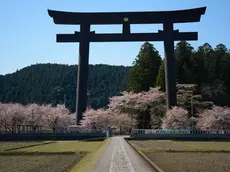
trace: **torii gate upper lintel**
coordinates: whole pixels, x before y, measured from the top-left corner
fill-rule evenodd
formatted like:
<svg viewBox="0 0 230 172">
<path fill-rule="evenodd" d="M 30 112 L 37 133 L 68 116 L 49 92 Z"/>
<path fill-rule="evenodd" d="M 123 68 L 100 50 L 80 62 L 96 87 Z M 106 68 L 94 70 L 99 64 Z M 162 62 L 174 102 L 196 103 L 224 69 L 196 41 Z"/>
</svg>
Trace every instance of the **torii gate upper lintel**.
<svg viewBox="0 0 230 172">
<path fill-rule="evenodd" d="M 176 72 L 175 68 L 176 62 L 174 52 L 174 41 L 187 40 L 198 40 L 198 32 L 181 32 L 173 29 L 173 24 L 177 23 L 200 22 L 201 15 L 205 14 L 206 6 L 201 8 L 189 9 L 185 10 L 171 11 L 143 12 L 122 12 L 82 13 L 68 12 L 48 10 L 49 15 L 53 18 L 55 24 L 74 25 L 80 25 L 80 32 L 76 32 L 72 34 L 57 34 L 56 41 L 64 43 L 67 42 L 79 42 L 79 52 L 78 75 L 76 106 L 76 121 L 78 125 L 86 108 L 87 102 L 87 88 L 88 74 L 89 52 L 89 48 L 90 42 L 123 42 L 146 41 L 164 41 L 165 59 L 165 74 L 167 98 L 167 108 L 170 108 L 176 105 Z M 159 24 L 159 23 L 163 24 L 163 31 L 160 30 L 156 33 L 130 33 L 130 24 Z M 122 33 L 104 34 L 98 34 L 90 30 L 90 25 L 112 25 L 115 24 L 121 24 L 123 28 Z"/>
</svg>

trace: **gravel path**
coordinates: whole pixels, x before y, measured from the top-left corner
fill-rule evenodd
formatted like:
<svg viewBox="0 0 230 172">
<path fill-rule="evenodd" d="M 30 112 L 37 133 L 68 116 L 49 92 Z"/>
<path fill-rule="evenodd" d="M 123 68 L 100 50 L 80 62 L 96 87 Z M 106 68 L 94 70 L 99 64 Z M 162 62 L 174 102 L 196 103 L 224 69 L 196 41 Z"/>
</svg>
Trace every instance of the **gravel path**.
<svg viewBox="0 0 230 172">
<path fill-rule="evenodd" d="M 121 137 L 113 137 L 111 142 L 110 143 L 106 148 L 97 163 L 94 172 L 153 172 L 152 168 L 129 146 L 126 142 L 123 137 L 119 136 Z"/>
</svg>

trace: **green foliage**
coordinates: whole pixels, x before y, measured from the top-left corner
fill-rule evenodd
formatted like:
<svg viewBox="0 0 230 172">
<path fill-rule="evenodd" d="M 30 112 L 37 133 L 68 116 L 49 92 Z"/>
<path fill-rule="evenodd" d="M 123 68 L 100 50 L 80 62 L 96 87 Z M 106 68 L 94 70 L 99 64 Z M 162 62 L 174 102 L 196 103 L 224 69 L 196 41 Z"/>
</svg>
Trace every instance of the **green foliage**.
<svg viewBox="0 0 230 172">
<path fill-rule="evenodd" d="M 37 64 L 22 69 L 12 74 L 8 74 L 4 76 L 0 76 L 0 102 L 15 102 L 23 104 L 37 103 L 38 104 L 47 104 L 51 103 L 56 104 L 65 104 L 71 111 L 75 111 L 76 99 L 77 71 L 77 65 L 73 65 L 69 66 L 68 65 L 50 64 Z M 119 95 L 127 86 L 127 80 L 128 74 L 130 67 L 117 66 L 101 65 L 89 65 L 88 93 L 88 106 L 91 106 L 93 108 L 98 108 L 105 107 L 108 103 L 108 98 L 115 95 Z"/>
<path fill-rule="evenodd" d="M 176 46 L 175 50 L 176 62 L 177 76 L 177 80 L 179 84 L 198 84 L 200 87 L 201 93 L 203 97 L 207 97 L 208 94 L 210 100 L 214 101 L 215 104 L 223 106 L 230 105 L 230 98 L 229 100 L 230 92 L 230 55 L 228 50 L 225 45 L 219 44 L 213 49 L 207 42 L 202 46 L 198 47 L 198 48 L 195 52 L 194 49 L 190 44 L 185 41 L 180 41 Z"/>
<path fill-rule="evenodd" d="M 164 64 L 164 60 L 163 60 L 160 66 L 159 71 L 157 77 L 156 86 L 160 87 L 161 91 L 165 91 L 166 90 L 165 85 L 165 71 Z"/>
<path fill-rule="evenodd" d="M 147 91 L 148 91 L 150 87 L 154 87 L 156 84 L 156 80 L 161 62 L 161 58 L 158 51 L 155 49 L 153 45 L 148 42 L 145 42 L 141 47 L 139 54 L 138 53 L 137 57 L 134 62 L 134 66 L 131 70 L 129 77 L 129 85 L 128 90 L 136 92 Z"/>
<path fill-rule="evenodd" d="M 185 41 L 180 41 L 176 46 L 175 51 L 176 63 L 176 67 L 177 79 L 178 83 L 182 83 L 186 84 L 193 83 L 194 81 L 194 77 L 192 71 L 191 72 L 192 66 L 191 60 L 193 53 L 194 49 L 190 44 Z"/>
</svg>

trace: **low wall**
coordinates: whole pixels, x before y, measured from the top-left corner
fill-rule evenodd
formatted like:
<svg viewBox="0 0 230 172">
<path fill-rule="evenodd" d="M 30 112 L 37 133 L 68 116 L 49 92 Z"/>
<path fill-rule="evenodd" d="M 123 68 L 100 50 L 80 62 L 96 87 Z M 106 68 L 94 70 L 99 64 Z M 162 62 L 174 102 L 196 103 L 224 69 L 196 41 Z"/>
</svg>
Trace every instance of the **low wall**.
<svg viewBox="0 0 230 172">
<path fill-rule="evenodd" d="M 230 139 L 230 134 L 143 134 L 139 133 L 137 134 L 133 134 L 131 135 L 131 139 L 136 140 L 145 140 L 149 139 L 162 140 L 223 140 L 229 141 Z"/>
<path fill-rule="evenodd" d="M 50 140 L 48 141 L 57 140 L 82 140 L 95 138 L 106 137 L 106 133 L 103 133 L 100 132 L 96 133 L 0 133 L 0 141 L 32 141 L 43 140 L 41 141 Z"/>
</svg>

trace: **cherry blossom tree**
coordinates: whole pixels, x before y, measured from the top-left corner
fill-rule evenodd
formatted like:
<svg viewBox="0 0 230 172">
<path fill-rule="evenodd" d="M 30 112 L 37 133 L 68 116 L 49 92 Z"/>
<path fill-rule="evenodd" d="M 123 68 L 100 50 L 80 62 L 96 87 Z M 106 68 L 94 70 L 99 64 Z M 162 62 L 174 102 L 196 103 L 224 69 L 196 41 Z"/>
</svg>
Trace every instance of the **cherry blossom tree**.
<svg viewBox="0 0 230 172">
<path fill-rule="evenodd" d="M 230 108 L 226 107 L 213 106 L 213 108 L 211 109 L 207 109 L 200 113 L 198 118 L 197 121 L 196 127 L 201 130 L 230 130 Z"/>
<path fill-rule="evenodd" d="M 158 88 L 152 88 L 147 92 L 136 93 L 130 92 L 122 92 L 122 96 L 115 96 L 110 98 L 110 102 L 108 106 L 110 109 L 118 113 L 126 113 L 130 114 L 132 118 L 134 118 L 137 122 L 137 127 L 140 128 L 147 128 L 151 127 L 150 123 L 151 119 L 151 115 L 152 117 L 156 114 L 153 113 L 156 111 L 150 110 L 157 106 L 165 103 L 166 99 L 165 97 L 165 93 L 161 92 Z"/>
<path fill-rule="evenodd" d="M 87 111 L 83 114 L 83 118 L 81 121 L 81 125 L 83 128 L 92 129 L 99 129 L 99 130 L 115 128 L 121 128 L 126 131 L 133 127 L 135 123 L 135 120 L 131 118 L 128 114 L 122 113 L 120 114 L 110 109 L 101 109 L 95 110 L 90 108 L 86 110 Z"/>
<path fill-rule="evenodd" d="M 6 129 L 7 128 L 6 124 L 7 116 L 7 108 L 6 104 L 4 104 L 0 103 L 0 131 L 2 129 Z"/>
<path fill-rule="evenodd" d="M 66 130 L 69 125 L 73 125 L 75 122 L 75 118 L 74 114 L 70 114 L 69 110 L 63 105 L 58 105 L 55 107 L 50 106 L 52 105 L 42 105 L 32 104 L 25 106 L 24 106 L 20 104 L 4 104 L 0 103 L 0 129 L 2 129 L 5 131 L 19 131 L 21 126 L 26 126 L 24 125 L 31 127 L 33 131 L 36 131 L 40 126 L 44 127 L 48 127 L 52 129 L 54 133 L 56 129 L 65 130 Z"/>
<path fill-rule="evenodd" d="M 57 127 L 60 131 L 66 131 L 68 127 L 68 126 L 73 125 L 74 125 L 76 120 L 75 113 L 70 113 L 72 114 L 64 114 L 59 117 L 59 121 Z"/>
<path fill-rule="evenodd" d="M 49 128 L 50 127 L 53 131 L 54 132 L 55 132 L 57 128 L 61 126 L 62 121 L 66 119 L 64 118 L 68 118 L 68 114 L 70 113 L 68 109 L 63 105 L 58 105 L 55 107 L 53 107 L 50 105 L 43 106 L 45 105 L 41 106 L 44 116 L 45 114 L 46 121 L 45 121 Z"/>
<path fill-rule="evenodd" d="M 83 128 L 94 129 L 107 129 L 111 128 L 111 124 L 112 125 L 110 120 L 111 116 L 112 116 L 111 111 L 103 109 L 99 109 L 95 110 L 90 108 L 89 107 L 83 115 L 83 119 L 81 121 L 81 125 Z"/>
<path fill-rule="evenodd" d="M 150 107 L 160 103 L 164 103 L 165 101 L 165 93 L 160 91 L 159 88 L 149 88 L 151 89 L 147 92 L 133 93 L 135 92 L 128 92 L 124 91 L 121 96 L 115 96 L 110 98 L 109 108 L 120 112 L 127 111 L 125 110 L 129 111 L 129 109 L 140 110 L 146 110 Z"/>
<path fill-rule="evenodd" d="M 189 129 L 191 124 L 190 120 L 188 116 L 188 111 L 180 107 L 176 107 L 176 106 L 174 107 L 168 111 L 163 119 L 162 126 L 163 129 Z"/>
<path fill-rule="evenodd" d="M 1 128 L 4 128 L 4 130 L 15 131 L 20 129 L 20 127 L 23 123 L 26 117 L 26 108 L 20 104 L 13 104 L 9 103 L 11 104 L 0 104 L 0 122 Z"/>
<path fill-rule="evenodd" d="M 24 122 L 25 125 L 27 125 L 31 126 L 33 131 L 35 131 L 40 126 L 44 126 L 44 125 L 46 122 L 46 115 L 47 111 L 45 110 L 47 110 L 45 106 L 40 106 L 36 104 L 31 104 L 26 106 L 28 113 L 26 118 Z"/>
<path fill-rule="evenodd" d="M 131 118 L 129 114 L 125 113 L 120 113 L 122 114 L 115 114 L 110 118 L 111 124 L 112 122 L 112 127 L 115 128 L 120 129 L 120 131 L 121 133 L 121 130 L 126 131 L 128 131 L 135 126 L 136 122 L 135 119 Z"/>
</svg>

